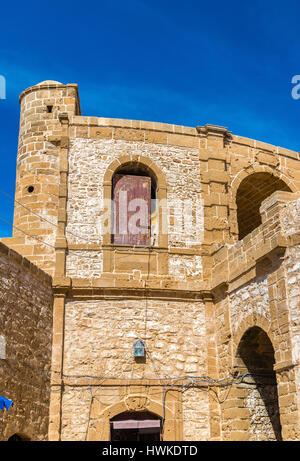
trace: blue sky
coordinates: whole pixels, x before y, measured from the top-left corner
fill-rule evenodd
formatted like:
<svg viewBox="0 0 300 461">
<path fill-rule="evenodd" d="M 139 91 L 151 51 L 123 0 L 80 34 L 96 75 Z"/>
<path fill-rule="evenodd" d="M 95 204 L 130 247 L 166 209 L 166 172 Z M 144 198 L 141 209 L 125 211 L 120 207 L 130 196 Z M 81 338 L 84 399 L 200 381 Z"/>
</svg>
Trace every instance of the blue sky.
<svg viewBox="0 0 300 461">
<path fill-rule="evenodd" d="M 0 74 L 6 78 L 6 100 L 0 99 L 0 150 L 2 162 L 0 173 L 0 188 L 10 194 L 14 194 L 19 111 L 18 95 L 26 88 L 44 80 L 57 80 L 64 83 L 78 83 L 83 115 L 156 121 L 191 126 L 210 124 L 225 126 L 233 133 L 299 151 L 300 147 L 299 125 L 300 101 L 291 98 L 292 76 L 300 74 L 299 0 L 282 1 L 254 0 L 250 2 L 230 1 L 161 0 L 67 1 L 54 1 L 6 2 L 1 4 L 0 57 Z M 0 193 L 0 217 L 12 222 L 13 203 Z M 11 227 L 0 221 L 0 236 L 11 236 Z"/>
</svg>

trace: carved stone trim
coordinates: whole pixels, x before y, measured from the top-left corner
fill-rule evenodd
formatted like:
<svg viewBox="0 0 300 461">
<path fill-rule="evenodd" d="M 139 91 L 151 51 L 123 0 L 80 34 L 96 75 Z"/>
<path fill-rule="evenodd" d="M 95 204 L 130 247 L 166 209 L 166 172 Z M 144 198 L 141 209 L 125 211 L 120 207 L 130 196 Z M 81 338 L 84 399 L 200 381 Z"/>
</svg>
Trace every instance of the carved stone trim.
<svg viewBox="0 0 300 461">
<path fill-rule="evenodd" d="M 129 411 L 133 412 L 138 411 L 144 411 L 148 409 L 150 402 L 149 398 L 144 395 L 140 395 L 136 394 L 138 395 L 128 395 L 125 399 L 125 404 L 128 410 Z"/>
</svg>

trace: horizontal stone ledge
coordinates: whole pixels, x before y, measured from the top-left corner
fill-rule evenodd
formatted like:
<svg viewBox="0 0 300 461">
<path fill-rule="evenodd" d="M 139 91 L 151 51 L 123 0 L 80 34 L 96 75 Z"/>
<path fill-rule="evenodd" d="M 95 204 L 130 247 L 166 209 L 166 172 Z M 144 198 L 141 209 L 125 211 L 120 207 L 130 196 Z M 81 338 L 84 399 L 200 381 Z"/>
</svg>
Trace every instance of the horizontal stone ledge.
<svg viewBox="0 0 300 461">
<path fill-rule="evenodd" d="M 232 134 L 232 140 L 231 144 L 239 146 L 240 145 L 248 147 L 254 147 L 255 140 L 254 140 L 250 138 L 244 137 L 237 135 Z"/>
<path fill-rule="evenodd" d="M 300 192 L 293 193 L 285 191 L 277 190 L 264 200 L 263 201 L 259 209 L 260 214 L 265 213 L 271 209 L 274 209 L 274 207 L 278 207 L 280 208 L 288 202 L 294 201 L 298 198 L 300 198 Z"/>
<path fill-rule="evenodd" d="M 199 137 L 191 134 L 175 133 L 156 132 L 150 131 L 128 127 L 127 128 L 119 127 L 113 127 L 111 133 L 104 131 L 104 127 L 96 129 L 95 127 L 84 126 L 79 126 L 73 128 L 70 134 L 70 138 L 106 139 L 107 140 L 120 140 L 130 142 L 137 142 L 158 144 L 162 144 L 168 146 L 175 146 L 193 149 L 198 153 L 199 143 Z"/>
<path fill-rule="evenodd" d="M 150 252 L 156 253 L 155 252 L 183 255 L 195 255 L 200 256 L 208 254 L 207 250 L 203 250 L 197 246 L 197 248 L 175 247 L 147 247 L 149 248 L 141 247 L 123 246 L 119 246 L 111 244 L 81 244 L 67 243 L 67 249 L 73 251 L 115 251 L 118 253 L 125 253 L 138 255 L 141 254 L 147 254 Z"/>
<path fill-rule="evenodd" d="M 105 127 L 134 129 L 138 130 L 157 131 L 164 132 L 174 134 L 180 134 L 193 136 L 198 137 L 198 132 L 195 127 L 191 127 L 171 124 L 156 122 L 137 120 L 110 118 L 97 117 L 81 116 L 70 116 L 70 125 L 73 126 L 100 127 L 99 128 Z"/>
<path fill-rule="evenodd" d="M 234 280 L 229 282 L 228 285 L 228 294 L 232 293 L 234 291 L 240 287 L 240 286 L 245 284 L 248 283 L 255 278 L 257 274 L 256 269 L 256 265 L 254 265 L 247 270 L 241 274 Z"/>
<path fill-rule="evenodd" d="M 296 366 L 299 366 L 299 362 L 294 362 L 291 360 L 286 360 L 288 361 L 283 361 L 275 364 L 273 367 L 273 369 L 275 372 L 279 372 L 287 370 Z"/>
<path fill-rule="evenodd" d="M 300 244 L 300 231 L 293 234 L 289 235 L 286 236 L 287 240 L 288 247 L 290 247 L 295 246 Z"/>
<path fill-rule="evenodd" d="M 139 288 L 133 287 L 132 288 L 126 287 L 73 287 L 67 290 L 66 297 L 71 298 L 81 298 L 114 299 L 122 299 L 126 298 L 131 299 L 146 299 L 146 297 L 153 299 L 165 299 L 177 301 L 185 301 L 190 300 L 197 301 L 201 301 L 201 302 L 209 297 L 212 298 L 212 295 L 195 291 L 184 290 L 160 289 Z"/>
<path fill-rule="evenodd" d="M 228 293 L 232 292 L 242 284 L 249 282 L 252 279 L 256 277 L 256 267 L 259 262 L 266 257 L 277 256 L 282 259 L 284 249 L 288 246 L 288 241 L 283 235 L 276 235 L 266 243 L 261 245 L 256 251 L 251 260 L 242 259 L 244 261 L 237 266 L 229 262 L 228 265 L 228 273 L 225 272 L 223 278 L 217 273 L 213 276 L 211 288 L 214 290 L 224 284 L 228 284 Z M 238 242 L 240 249 L 239 255 L 242 256 L 247 254 L 243 249 L 243 245 Z M 228 251 L 235 251 L 234 245 Z M 230 269 L 234 265 L 234 270 Z M 215 279 L 218 283 L 213 283 Z M 221 251 L 220 247 L 217 251 Z M 221 260 L 218 264 L 222 264 Z"/>
<path fill-rule="evenodd" d="M 70 277 L 58 277 L 58 280 L 70 280 L 72 287 L 108 287 L 117 288 L 121 287 L 126 288 L 127 286 L 131 287 L 153 289 L 174 289 L 182 291 L 191 291 L 196 292 L 209 290 L 207 283 L 199 280 L 177 280 L 169 276 L 159 275 L 158 276 L 151 274 L 151 276 L 144 274 L 137 279 L 135 273 L 112 273 L 108 272 L 103 274 L 99 277 L 90 278 Z"/>
<path fill-rule="evenodd" d="M 125 299 L 123 298 L 134 299 L 158 299 L 180 301 L 185 301 L 189 300 L 203 302 L 209 299 L 213 299 L 210 290 L 205 289 L 197 291 L 182 287 L 182 289 L 170 288 L 153 288 L 138 286 L 136 283 L 131 286 L 121 286 L 100 286 L 96 284 L 87 285 L 76 282 L 71 287 L 59 286 L 54 287 L 54 294 L 62 292 L 63 290 L 67 298 L 74 299 L 82 298 L 113 299 Z"/>
</svg>

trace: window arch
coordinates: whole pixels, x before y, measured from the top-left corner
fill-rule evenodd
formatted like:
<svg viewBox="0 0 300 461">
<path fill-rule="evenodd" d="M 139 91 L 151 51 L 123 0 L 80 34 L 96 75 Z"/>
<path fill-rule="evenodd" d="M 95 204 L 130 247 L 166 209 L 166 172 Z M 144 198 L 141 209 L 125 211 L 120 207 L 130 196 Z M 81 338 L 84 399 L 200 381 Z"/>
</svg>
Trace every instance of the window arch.
<svg viewBox="0 0 300 461">
<path fill-rule="evenodd" d="M 105 173 L 103 186 L 104 190 L 103 198 L 107 206 L 108 217 L 106 227 L 110 231 L 103 234 L 103 244 L 125 245 L 162 246 L 167 247 L 168 242 L 167 235 L 166 196 L 167 190 L 165 176 L 157 166 L 149 158 L 133 155 L 129 155 L 118 158 L 110 165 Z M 121 222 L 122 230 L 125 236 L 128 230 L 129 220 L 131 219 L 130 226 L 135 230 L 135 237 L 130 236 L 122 240 L 122 234 L 117 231 L 121 229 L 116 228 L 116 222 L 120 222 L 120 216 L 114 204 L 118 196 L 117 204 L 120 209 L 120 191 L 127 192 L 127 199 L 131 199 L 131 204 L 127 201 L 125 202 L 126 194 L 124 194 L 121 203 L 126 203 L 127 207 L 126 211 L 127 221 L 123 222 L 121 216 Z M 145 201 L 144 205 L 148 204 L 148 214 L 144 215 L 139 203 L 140 198 Z M 140 238 L 141 234 L 145 237 Z"/>
<path fill-rule="evenodd" d="M 112 216 L 112 243 L 124 245 L 139 245 L 148 246 L 154 243 L 157 236 L 157 212 L 156 193 L 157 185 L 155 175 L 144 166 L 138 163 L 131 163 L 123 165 L 117 169 L 112 179 L 112 199 L 113 203 Z"/>
<path fill-rule="evenodd" d="M 90 425 L 88 429 L 87 438 L 88 441 L 110 441 L 110 424 L 115 416 L 117 416 L 129 411 L 136 412 L 136 402 L 138 397 L 138 405 L 139 411 L 144 412 L 151 413 L 163 422 L 162 435 L 164 441 L 178 441 L 182 440 L 182 422 L 177 407 L 170 409 L 169 405 L 163 405 L 163 402 L 160 403 L 149 398 L 143 394 L 130 394 L 120 401 L 108 407 L 99 415 L 99 406 L 93 401 L 91 408 L 91 418 L 95 420 L 95 423 Z"/>
</svg>

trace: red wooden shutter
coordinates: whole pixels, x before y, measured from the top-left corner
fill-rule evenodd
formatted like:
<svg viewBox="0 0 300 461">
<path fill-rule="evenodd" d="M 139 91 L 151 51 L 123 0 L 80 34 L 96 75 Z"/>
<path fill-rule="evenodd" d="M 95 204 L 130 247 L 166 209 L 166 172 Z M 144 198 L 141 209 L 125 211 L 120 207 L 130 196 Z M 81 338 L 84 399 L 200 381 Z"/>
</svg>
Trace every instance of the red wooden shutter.
<svg viewBox="0 0 300 461">
<path fill-rule="evenodd" d="M 113 241 L 115 244 L 128 245 L 142 245 L 146 246 L 150 244 L 150 223 L 151 201 L 151 178 L 143 176 L 116 174 L 113 179 L 113 197 L 114 201 L 113 220 Z"/>
</svg>

